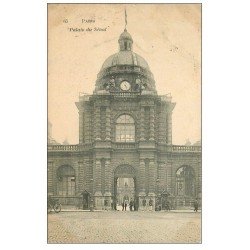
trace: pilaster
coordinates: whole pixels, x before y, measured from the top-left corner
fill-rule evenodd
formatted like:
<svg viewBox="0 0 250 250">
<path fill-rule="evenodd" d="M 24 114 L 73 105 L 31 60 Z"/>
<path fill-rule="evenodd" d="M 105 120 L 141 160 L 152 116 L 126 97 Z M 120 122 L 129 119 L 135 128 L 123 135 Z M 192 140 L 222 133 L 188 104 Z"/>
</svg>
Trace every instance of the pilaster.
<svg viewBox="0 0 250 250">
<path fill-rule="evenodd" d="M 54 195 L 53 184 L 54 183 L 55 186 L 57 184 L 53 182 L 53 166 L 53 162 L 48 162 L 48 170 L 47 168 L 48 173 L 47 184 L 48 194 Z"/>
<path fill-rule="evenodd" d="M 145 141 L 145 127 L 144 129 L 145 124 L 144 126 L 145 122 L 144 120 L 145 118 L 145 110 L 143 106 L 141 106 L 140 111 L 140 141 Z"/>
<path fill-rule="evenodd" d="M 166 172 L 165 163 L 163 162 L 159 162 L 158 165 L 158 175 L 157 177 L 159 181 L 157 185 L 158 185 L 157 188 L 158 193 L 161 193 L 165 188 L 166 176 Z"/>
<path fill-rule="evenodd" d="M 102 195 L 101 190 L 101 160 L 97 159 L 95 161 L 93 172 L 94 188 L 94 194 L 97 195 Z"/>
<path fill-rule="evenodd" d="M 155 117 L 154 106 L 151 106 L 150 109 L 150 120 L 149 135 L 149 140 L 154 140 L 155 138 Z"/>
<path fill-rule="evenodd" d="M 104 140 L 109 141 L 111 140 L 111 111 L 109 106 L 107 106 L 106 109 L 106 139 Z"/>
<path fill-rule="evenodd" d="M 167 127 L 166 125 L 167 129 L 167 143 L 168 145 L 172 145 L 172 113 L 170 110 L 167 114 Z"/>
<path fill-rule="evenodd" d="M 111 196 L 111 190 L 112 182 L 112 178 L 111 174 L 112 174 L 111 170 L 110 161 L 111 160 L 107 159 L 105 161 L 105 194 L 103 195 L 107 196 Z"/>
<path fill-rule="evenodd" d="M 154 159 L 150 159 L 149 164 L 149 180 L 148 178 L 149 186 L 149 196 L 154 196 L 155 194 L 156 178 L 157 169 L 155 165 Z"/>
<path fill-rule="evenodd" d="M 162 104 L 160 111 L 159 118 L 159 123 L 158 127 L 159 133 L 159 143 L 166 143 L 166 139 L 167 135 L 166 136 L 167 131 L 166 126 L 166 116 L 164 110 L 165 112 L 164 108 L 165 110 L 165 105 Z"/>
<path fill-rule="evenodd" d="M 94 109 L 94 113 L 95 121 L 93 125 L 95 128 L 95 140 L 99 140 L 97 141 L 101 140 L 101 123 L 100 125 L 101 121 L 100 118 L 101 116 L 100 111 L 101 113 L 100 106 L 95 106 Z"/>
<path fill-rule="evenodd" d="M 167 187 L 167 191 L 171 194 L 173 194 L 174 188 L 173 190 L 173 186 L 172 177 L 173 179 L 172 172 L 172 164 L 170 164 L 167 166 L 166 173 L 166 177 Z"/>
<path fill-rule="evenodd" d="M 82 109 L 79 109 L 79 144 L 83 144 L 84 142 L 84 114 Z"/>
<path fill-rule="evenodd" d="M 77 187 L 77 193 L 79 192 L 83 192 L 84 190 L 84 167 L 83 162 L 78 162 L 78 172 Z"/>
<path fill-rule="evenodd" d="M 98 210 L 102 210 L 104 206 L 104 201 L 101 190 L 102 179 L 101 178 L 101 160 L 97 159 L 96 160 L 94 166 L 94 173 L 93 178 L 94 176 L 94 208 Z"/>
<path fill-rule="evenodd" d="M 144 159 L 140 159 L 139 168 L 139 174 L 140 178 L 139 187 L 139 196 L 145 196 L 145 183 L 146 179 L 145 178 L 145 161 Z"/>
<path fill-rule="evenodd" d="M 91 123 L 91 113 L 90 109 L 86 107 L 84 110 L 84 126 L 83 124 L 85 134 L 84 135 L 84 140 L 83 138 L 84 143 L 90 143 L 91 141 L 91 132 L 92 128 Z"/>
</svg>

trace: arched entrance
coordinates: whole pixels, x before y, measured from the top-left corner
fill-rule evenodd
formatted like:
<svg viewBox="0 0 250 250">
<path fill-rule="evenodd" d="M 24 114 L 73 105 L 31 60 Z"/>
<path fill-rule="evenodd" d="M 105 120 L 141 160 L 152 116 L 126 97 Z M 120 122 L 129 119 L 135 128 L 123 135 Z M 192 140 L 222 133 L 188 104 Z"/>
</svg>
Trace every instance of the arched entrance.
<svg viewBox="0 0 250 250">
<path fill-rule="evenodd" d="M 176 193 L 177 203 L 176 205 L 180 207 L 191 207 L 196 196 L 195 181 L 195 172 L 193 168 L 191 166 L 187 165 L 182 165 L 184 166 L 179 167 L 176 172 Z"/>
<path fill-rule="evenodd" d="M 134 206 L 133 205 L 133 210 L 136 210 L 138 206 L 137 207 L 138 202 L 137 187 L 137 175 L 135 170 L 132 166 L 128 165 L 120 165 L 115 169 L 114 174 L 114 199 L 113 197 L 114 203 L 114 209 L 116 210 L 121 209 L 122 202 L 124 202 L 128 204 L 132 201 Z"/>
</svg>

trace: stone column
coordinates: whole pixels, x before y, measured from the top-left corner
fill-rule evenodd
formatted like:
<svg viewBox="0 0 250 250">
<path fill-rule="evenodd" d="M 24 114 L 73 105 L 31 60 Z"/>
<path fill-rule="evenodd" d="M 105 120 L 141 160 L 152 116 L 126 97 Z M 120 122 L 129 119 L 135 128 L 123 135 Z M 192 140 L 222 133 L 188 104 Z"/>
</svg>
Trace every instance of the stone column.
<svg viewBox="0 0 250 250">
<path fill-rule="evenodd" d="M 48 162 L 47 171 L 48 171 L 47 184 L 47 190 L 48 194 L 52 195 L 54 194 L 54 190 L 53 186 L 57 184 L 52 181 L 54 181 L 53 178 L 53 162 Z"/>
<path fill-rule="evenodd" d="M 154 140 L 155 138 L 155 126 L 154 128 L 155 124 L 155 117 L 154 106 L 151 106 L 150 109 L 150 127 L 149 136 L 149 140 Z"/>
<path fill-rule="evenodd" d="M 85 134 L 84 135 L 84 143 L 90 143 L 91 141 L 91 132 L 92 128 L 90 122 L 91 124 L 91 113 L 89 109 L 85 108 L 84 113 L 84 126 L 83 124 Z"/>
<path fill-rule="evenodd" d="M 93 171 L 94 189 L 95 206 L 96 207 L 94 208 L 99 210 L 103 208 L 103 201 L 101 189 L 101 160 L 97 159 L 96 158 Z"/>
<path fill-rule="evenodd" d="M 197 196 L 200 201 L 201 201 L 202 197 L 202 189 L 201 191 L 202 187 L 201 183 L 202 181 L 202 176 L 201 165 L 201 161 L 198 157 L 197 162 L 197 178 L 198 176 L 196 183 L 197 187 L 196 190 L 196 198 Z"/>
<path fill-rule="evenodd" d="M 83 110 L 81 109 L 79 109 L 79 144 L 83 144 L 84 142 L 84 119 L 83 121 L 84 117 Z"/>
<path fill-rule="evenodd" d="M 78 180 L 76 180 L 78 185 L 77 186 L 77 192 L 80 193 L 78 192 L 83 192 L 84 190 L 84 167 L 83 162 L 78 162 Z"/>
<path fill-rule="evenodd" d="M 167 115 L 167 144 L 170 145 L 172 144 L 172 112 L 168 112 Z"/>
<path fill-rule="evenodd" d="M 166 143 L 166 129 L 167 131 L 166 124 L 166 120 L 165 111 L 164 113 L 165 106 L 162 106 L 160 110 L 159 119 L 159 125 L 158 123 L 159 129 L 159 142 L 162 143 Z"/>
<path fill-rule="evenodd" d="M 157 170 L 154 159 L 150 159 L 149 164 L 149 191 L 148 195 L 149 199 L 153 200 L 153 212 L 155 209 L 155 199 L 156 183 L 156 178 Z"/>
<path fill-rule="evenodd" d="M 104 176 L 105 180 L 105 196 L 111 196 L 111 190 L 112 182 L 112 178 L 111 174 L 112 174 L 110 163 L 110 160 L 108 159 L 106 160 L 105 161 L 105 178 Z"/>
<path fill-rule="evenodd" d="M 154 159 L 150 159 L 149 164 L 149 180 L 148 178 L 149 186 L 149 194 L 155 194 L 156 177 L 156 173 L 157 171 L 154 161 Z"/>
<path fill-rule="evenodd" d="M 157 188 L 159 193 L 163 192 L 166 186 L 166 172 L 165 163 L 163 162 L 159 162 L 158 165 L 158 176 L 157 178 L 159 179 L 158 186 Z"/>
<path fill-rule="evenodd" d="M 172 164 L 169 164 L 167 165 L 166 174 L 167 190 L 170 194 L 173 194 L 173 189 L 172 182 L 173 184 L 172 178 L 175 178 L 175 176 L 172 176 Z"/>
<path fill-rule="evenodd" d="M 93 125 L 95 128 L 95 140 L 101 140 L 101 126 L 100 121 L 101 123 L 100 118 L 100 108 L 99 106 L 95 106 L 94 110 L 95 120 L 94 124 Z"/>
<path fill-rule="evenodd" d="M 111 111 L 109 106 L 107 106 L 106 109 L 106 139 L 104 140 L 108 141 L 111 140 Z"/>
<path fill-rule="evenodd" d="M 142 210 L 143 208 L 142 201 L 146 195 L 145 192 L 145 181 L 146 183 L 145 174 L 145 161 L 144 159 L 140 159 L 139 168 L 139 210 Z"/>
<path fill-rule="evenodd" d="M 85 169 L 83 178 L 84 188 L 85 190 L 92 194 L 90 195 L 93 196 L 93 166 L 90 161 L 89 158 L 90 157 L 85 156 L 83 162 L 84 169 Z"/>
<path fill-rule="evenodd" d="M 105 161 L 105 177 L 104 175 L 105 181 L 105 190 L 104 197 L 105 195 L 104 199 L 108 202 L 108 210 L 112 209 L 111 208 L 111 195 L 112 197 L 111 193 L 112 179 L 112 173 L 111 169 L 110 160 L 108 159 L 106 160 Z"/>
<path fill-rule="evenodd" d="M 53 162 L 53 169 L 52 167 L 53 173 L 52 177 L 53 181 L 53 195 L 57 195 L 57 189 L 58 181 L 57 172 L 57 168 Z"/>
<path fill-rule="evenodd" d="M 144 130 L 145 122 L 144 120 L 145 116 L 145 110 L 143 106 L 141 106 L 140 113 L 140 141 L 145 141 L 145 128 Z"/>
</svg>

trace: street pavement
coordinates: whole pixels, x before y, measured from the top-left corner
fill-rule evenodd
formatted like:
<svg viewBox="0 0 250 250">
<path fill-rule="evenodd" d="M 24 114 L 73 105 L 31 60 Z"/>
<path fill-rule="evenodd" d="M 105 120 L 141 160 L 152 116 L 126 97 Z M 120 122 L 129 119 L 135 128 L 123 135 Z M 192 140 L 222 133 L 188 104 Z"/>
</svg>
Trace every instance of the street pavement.
<svg viewBox="0 0 250 250">
<path fill-rule="evenodd" d="M 192 211 L 167 212 L 165 211 L 156 212 L 144 211 L 146 212 L 123 211 L 77 212 L 72 211 L 68 212 L 52 213 L 48 214 L 48 243 L 201 243 L 201 212 L 196 213 Z"/>
</svg>

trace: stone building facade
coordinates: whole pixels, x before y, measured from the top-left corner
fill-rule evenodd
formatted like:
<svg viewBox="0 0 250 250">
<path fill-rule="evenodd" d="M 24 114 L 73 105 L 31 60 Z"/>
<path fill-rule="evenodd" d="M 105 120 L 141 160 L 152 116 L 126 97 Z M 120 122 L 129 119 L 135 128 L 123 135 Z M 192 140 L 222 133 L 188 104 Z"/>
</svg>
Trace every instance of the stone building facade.
<svg viewBox="0 0 250 250">
<path fill-rule="evenodd" d="M 189 206 L 196 198 L 201 199 L 201 146 L 172 145 L 172 113 L 175 106 L 170 95 L 158 95 L 156 90 L 154 77 L 145 59 L 133 51 L 133 39 L 125 28 L 119 39 L 119 52 L 108 57 L 105 61 L 97 77 L 95 89 L 92 95 L 80 95 L 79 100 L 76 104 L 79 114 L 79 145 L 48 145 L 48 194 L 59 197 L 64 204 L 75 204 L 80 194 L 86 194 L 84 201 L 87 209 L 93 200 L 95 209 L 112 208 L 116 202 L 119 178 L 127 178 L 134 180 L 134 200 L 139 210 L 142 209 L 142 200 L 153 201 L 153 207 L 157 209 L 161 205 L 168 199 L 174 207 Z"/>
</svg>

